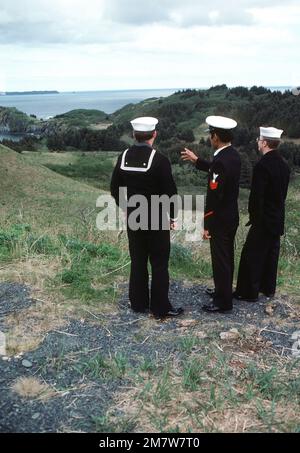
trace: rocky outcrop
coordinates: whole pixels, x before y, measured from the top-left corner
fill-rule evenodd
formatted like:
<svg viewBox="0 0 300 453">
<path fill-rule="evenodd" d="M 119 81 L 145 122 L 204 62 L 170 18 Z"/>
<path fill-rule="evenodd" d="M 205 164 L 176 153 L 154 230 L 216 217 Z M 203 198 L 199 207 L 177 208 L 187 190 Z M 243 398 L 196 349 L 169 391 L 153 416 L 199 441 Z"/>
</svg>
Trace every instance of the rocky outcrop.
<svg viewBox="0 0 300 453">
<path fill-rule="evenodd" d="M 0 107 L 0 132 L 11 133 L 24 133 L 31 132 L 31 127 L 35 125 L 36 119 L 29 117 L 24 113 L 20 111 L 15 108 Z"/>
<path fill-rule="evenodd" d="M 0 133 L 13 134 L 32 134 L 38 136 L 50 136 L 58 133 L 65 132 L 68 128 L 62 119 L 57 119 L 41 120 L 34 118 L 30 117 L 24 113 L 20 111 L 15 108 L 0 107 Z"/>
<path fill-rule="evenodd" d="M 68 116 L 63 116 L 47 119 L 49 120 L 42 120 L 31 117 L 20 111 L 15 108 L 0 107 L 0 133 L 13 134 L 30 134 L 47 137 L 59 134 L 65 133 L 68 131 L 80 128 L 79 126 L 72 125 Z"/>
</svg>

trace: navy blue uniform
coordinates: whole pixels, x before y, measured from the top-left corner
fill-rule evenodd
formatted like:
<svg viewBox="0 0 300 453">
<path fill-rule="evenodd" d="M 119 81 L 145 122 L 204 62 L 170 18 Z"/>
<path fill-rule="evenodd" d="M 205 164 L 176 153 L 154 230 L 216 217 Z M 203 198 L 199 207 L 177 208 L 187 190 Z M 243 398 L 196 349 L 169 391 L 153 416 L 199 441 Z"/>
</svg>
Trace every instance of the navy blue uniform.
<svg viewBox="0 0 300 453">
<path fill-rule="evenodd" d="M 243 298 L 250 299 L 257 299 L 260 291 L 268 296 L 275 294 L 276 288 L 277 272 L 280 247 L 280 236 L 284 235 L 285 211 L 285 202 L 287 195 L 290 176 L 290 170 L 287 164 L 280 155 L 277 149 L 267 152 L 256 165 L 253 172 L 253 177 L 248 209 L 250 219 L 248 225 L 251 225 L 241 256 L 236 293 Z"/>
<path fill-rule="evenodd" d="M 199 158 L 196 164 L 196 168 L 200 170 L 208 172 L 208 183 L 206 201 L 204 224 L 204 228 L 210 232 L 211 238 L 210 242 L 213 272 L 215 287 L 214 304 L 221 309 L 228 310 L 232 308 L 232 289 L 234 266 L 234 239 L 239 223 L 238 198 L 239 194 L 239 185 L 241 166 L 241 161 L 238 153 L 234 147 L 230 146 L 221 150 L 214 158 L 212 162 L 205 161 Z"/>
<path fill-rule="evenodd" d="M 151 219 L 151 195 L 166 195 L 170 197 L 177 195 L 177 189 L 172 174 L 170 162 L 166 157 L 145 143 L 134 145 L 120 155 L 114 170 L 111 181 L 111 194 L 120 206 L 119 187 L 126 187 L 128 199 L 135 195 L 144 195 L 148 201 L 149 211 L 149 218 L 146 227 L 133 231 L 127 224 L 127 230 L 131 260 L 131 269 L 129 287 L 129 296 L 132 309 L 141 312 L 150 309 L 153 314 L 160 316 L 165 315 L 172 307 L 168 299 L 169 281 L 168 265 L 170 252 L 170 229 L 162 230 L 163 223 L 168 222 L 176 216 L 176 205 L 171 204 L 170 210 L 166 209 L 160 211 L 159 218 Z M 150 261 L 152 273 L 151 294 L 149 296 L 149 288 L 148 261 Z M 156 228 L 151 230 L 151 220 L 155 220 Z M 127 208 L 128 217 L 135 209 Z"/>
</svg>

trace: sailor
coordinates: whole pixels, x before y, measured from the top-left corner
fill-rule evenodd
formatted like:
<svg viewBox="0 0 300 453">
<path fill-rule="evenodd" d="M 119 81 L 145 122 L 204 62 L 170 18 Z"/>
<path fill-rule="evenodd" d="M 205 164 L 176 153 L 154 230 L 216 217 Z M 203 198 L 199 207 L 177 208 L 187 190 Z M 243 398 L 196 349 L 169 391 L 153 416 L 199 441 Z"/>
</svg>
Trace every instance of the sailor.
<svg viewBox="0 0 300 453">
<path fill-rule="evenodd" d="M 154 149 L 153 144 L 157 136 L 156 126 L 159 120 L 152 117 L 141 117 L 131 121 L 135 144 L 120 155 L 114 170 L 111 181 L 111 193 L 117 204 L 121 204 L 119 197 L 119 188 L 127 188 L 127 231 L 129 243 L 129 249 L 131 260 L 131 268 L 129 286 L 129 297 L 132 310 L 139 313 L 151 312 L 156 318 L 175 317 L 184 313 L 182 308 L 174 308 L 168 298 L 169 284 L 169 278 L 168 265 L 170 253 L 170 231 L 176 227 L 176 203 L 172 203 L 167 207 L 159 209 L 155 211 L 153 203 L 153 196 L 166 196 L 170 199 L 177 196 L 177 189 L 172 174 L 170 161 L 165 156 Z M 141 217 L 147 214 L 147 220 L 139 218 L 141 224 L 137 228 L 131 224 L 130 219 L 134 212 L 136 207 L 131 206 L 130 200 L 137 195 L 146 198 L 148 205 L 147 212 L 142 212 Z M 149 296 L 149 288 L 148 261 L 150 261 L 152 273 L 151 290 Z"/>
<path fill-rule="evenodd" d="M 238 202 L 241 165 L 240 156 L 231 143 L 233 139 L 233 130 L 237 125 L 236 120 L 220 116 L 210 116 L 205 120 L 209 127 L 211 145 L 215 152 L 211 162 L 198 157 L 190 150 L 186 148 L 182 153 L 182 160 L 193 162 L 197 169 L 208 173 L 208 181 L 204 222 L 204 239 L 210 241 L 211 256 L 215 289 L 209 291 L 212 296 L 212 302 L 203 306 L 203 310 L 210 313 L 227 312 L 232 311 L 232 289 L 234 266 L 234 240 L 239 222 Z"/>
<path fill-rule="evenodd" d="M 280 247 L 280 236 L 284 235 L 285 211 L 285 201 L 287 196 L 290 174 L 290 169 L 281 156 L 278 147 L 281 141 L 283 130 L 272 127 L 260 127 L 260 135 L 257 139 L 258 149 L 263 156 L 254 168 L 248 208 L 250 220 L 247 226 L 251 225 L 242 253 L 240 262 L 236 292 L 234 293 L 234 297 L 252 302 L 258 301 L 259 291 L 269 298 L 274 296 L 276 289 L 277 272 Z"/>
</svg>

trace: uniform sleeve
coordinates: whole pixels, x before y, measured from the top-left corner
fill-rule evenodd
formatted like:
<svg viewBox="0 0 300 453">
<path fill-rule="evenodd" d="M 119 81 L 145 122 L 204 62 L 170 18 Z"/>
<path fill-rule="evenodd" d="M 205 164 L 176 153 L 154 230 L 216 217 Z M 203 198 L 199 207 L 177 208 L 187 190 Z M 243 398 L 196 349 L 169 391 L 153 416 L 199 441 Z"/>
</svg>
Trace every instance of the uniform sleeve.
<svg viewBox="0 0 300 453">
<path fill-rule="evenodd" d="M 204 229 L 209 230 L 216 214 L 217 214 L 219 210 L 222 205 L 226 183 L 226 173 L 224 165 L 220 162 L 215 162 L 217 163 L 211 164 L 211 167 L 208 179 L 208 188 L 206 201 L 206 205 L 204 217 Z"/>
<path fill-rule="evenodd" d="M 177 188 L 173 177 L 172 172 L 170 161 L 165 157 L 160 163 L 158 170 L 158 175 L 160 183 L 160 192 L 162 195 L 166 194 L 171 198 L 175 195 L 177 195 Z M 176 220 L 178 216 L 178 207 L 177 196 L 175 202 L 171 204 L 170 209 L 170 220 Z"/>
<path fill-rule="evenodd" d="M 121 173 L 120 168 L 122 155 L 120 155 L 116 164 L 115 168 L 114 168 L 111 180 L 110 189 L 112 197 L 115 199 L 116 203 L 119 207 L 120 204 L 119 195 L 119 188 L 124 186 L 124 182 Z"/>
<path fill-rule="evenodd" d="M 200 158 L 199 157 L 195 164 L 196 169 L 207 172 L 209 172 L 210 167 L 212 164 L 211 162 L 204 160 Z"/>
<path fill-rule="evenodd" d="M 249 215 L 250 219 L 248 224 L 256 224 L 261 222 L 263 215 L 264 211 L 264 207 L 265 191 L 267 183 L 268 176 L 266 171 L 263 166 L 258 164 L 254 167 L 252 181 L 251 190 L 250 194 L 248 207 Z"/>
</svg>

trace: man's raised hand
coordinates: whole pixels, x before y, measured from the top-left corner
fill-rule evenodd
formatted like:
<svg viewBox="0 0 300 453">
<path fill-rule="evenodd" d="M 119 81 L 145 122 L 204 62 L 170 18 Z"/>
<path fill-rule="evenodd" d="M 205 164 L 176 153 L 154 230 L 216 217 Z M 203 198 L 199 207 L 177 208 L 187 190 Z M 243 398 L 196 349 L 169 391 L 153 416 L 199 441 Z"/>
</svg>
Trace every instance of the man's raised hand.
<svg viewBox="0 0 300 453">
<path fill-rule="evenodd" d="M 198 158 L 195 153 L 194 153 L 190 150 L 188 148 L 184 148 L 184 151 L 181 152 L 181 159 L 184 161 L 191 161 L 193 163 L 197 163 L 195 162 L 199 159 Z"/>
</svg>

